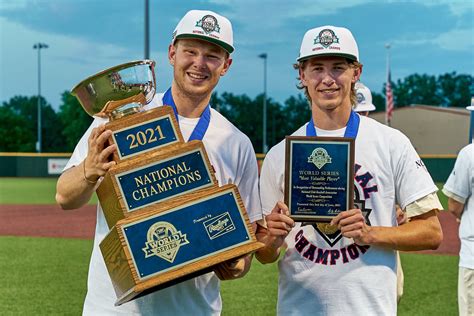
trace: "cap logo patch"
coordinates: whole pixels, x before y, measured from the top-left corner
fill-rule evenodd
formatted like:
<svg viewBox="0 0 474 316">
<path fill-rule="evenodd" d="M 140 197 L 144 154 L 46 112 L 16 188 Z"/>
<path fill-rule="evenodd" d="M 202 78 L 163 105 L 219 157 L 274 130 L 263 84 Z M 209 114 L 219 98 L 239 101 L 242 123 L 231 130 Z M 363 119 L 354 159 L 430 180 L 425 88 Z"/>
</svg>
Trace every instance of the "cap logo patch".
<svg viewBox="0 0 474 316">
<path fill-rule="evenodd" d="M 220 33 L 220 27 L 217 20 L 214 16 L 210 15 L 205 15 L 202 19 L 197 21 L 195 26 L 197 27 L 201 27 L 204 31 L 207 35 L 208 34 L 215 31 L 215 32 Z"/>
<path fill-rule="evenodd" d="M 319 44 L 323 46 L 324 48 L 328 48 L 331 44 L 335 43 L 339 43 L 339 39 L 335 34 L 333 30 L 329 29 L 324 29 L 319 33 L 317 38 L 314 39 L 314 44 Z"/>
<path fill-rule="evenodd" d="M 363 94 L 359 92 L 359 93 L 356 94 L 357 98 L 357 102 L 360 103 L 361 103 L 365 102 L 365 98 Z"/>
</svg>

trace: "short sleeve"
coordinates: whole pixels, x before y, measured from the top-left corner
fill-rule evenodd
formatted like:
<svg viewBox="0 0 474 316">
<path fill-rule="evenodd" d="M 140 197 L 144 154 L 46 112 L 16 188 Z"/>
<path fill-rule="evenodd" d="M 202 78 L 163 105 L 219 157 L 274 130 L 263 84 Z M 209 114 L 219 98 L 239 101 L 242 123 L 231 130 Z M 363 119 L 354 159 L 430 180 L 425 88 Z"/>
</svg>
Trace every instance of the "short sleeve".
<svg viewBox="0 0 474 316">
<path fill-rule="evenodd" d="M 407 205 L 405 210 L 408 218 L 410 218 L 424 214 L 432 210 L 442 210 L 443 208 L 436 193 L 432 193 L 417 200 Z"/>
<path fill-rule="evenodd" d="M 473 144 L 462 149 L 459 154 L 456 160 L 455 165 L 443 189 L 448 191 L 466 200 L 472 193 L 472 187 L 471 180 L 472 172 L 471 172 L 474 156 L 474 149 Z"/>
</svg>

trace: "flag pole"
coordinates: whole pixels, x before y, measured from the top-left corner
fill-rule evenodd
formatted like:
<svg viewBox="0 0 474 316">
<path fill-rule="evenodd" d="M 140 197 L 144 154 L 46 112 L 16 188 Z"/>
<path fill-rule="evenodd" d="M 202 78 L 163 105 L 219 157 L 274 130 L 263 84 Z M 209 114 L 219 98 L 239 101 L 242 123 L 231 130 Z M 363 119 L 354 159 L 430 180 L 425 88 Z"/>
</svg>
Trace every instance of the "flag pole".
<svg viewBox="0 0 474 316">
<path fill-rule="evenodd" d="M 387 51 L 386 71 L 386 88 L 385 95 L 386 99 L 385 108 L 385 121 L 386 125 L 390 126 L 390 122 L 389 113 L 390 109 L 388 108 L 389 106 L 387 98 L 387 85 L 389 84 L 390 76 L 390 52 L 391 44 L 386 42 L 385 47 Z"/>
<path fill-rule="evenodd" d="M 474 143 L 474 96 L 471 96 L 471 105 L 467 107 L 470 113 L 470 120 L 469 137 L 469 143 Z"/>
</svg>

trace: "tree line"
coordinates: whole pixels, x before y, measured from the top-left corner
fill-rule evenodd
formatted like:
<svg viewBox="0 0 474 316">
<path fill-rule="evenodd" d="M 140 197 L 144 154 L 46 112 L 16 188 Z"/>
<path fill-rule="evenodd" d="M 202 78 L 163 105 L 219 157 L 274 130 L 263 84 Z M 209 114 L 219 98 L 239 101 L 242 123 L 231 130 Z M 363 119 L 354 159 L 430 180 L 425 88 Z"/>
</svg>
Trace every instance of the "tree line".
<svg viewBox="0 0 474 316">
<path fill-rule="evenodd" d="M 472 92 L 473 76 L 464 74 L 458 74 L 454 72 L 436 76 L 414 74 L 391 83 L 396 108 L 417 104 L 463 108 L 469 105 Z M 75 97 L 66 91 L 62 93 L 60 109 L 56 112 L 47 101 L 41 97 L 42 111 L 42 152 L 72 152 L 76 144 L 92 121 L 91 117 L 86 114 Z M 35 152 L 37 139 L 37 96 L 15 96 L 0 106 L 0 152 Z M 211 104 L 250 138 L 256 152 L 262 152 L 263 140 L 263 94 L 251 98 L 244 94 L 240 95 L 225 92 L 220 95 L 216 93 L 212 94 Z M 309 120 L 310 114 L 309 104 L 302 94 L 291 96 L 281 104 L 267 97 L 267 144 L 269 148 L 281 140 Z M 385 111 L 385 86 L 380 93 L 372 92 L 376 111 Z"/>
</svg>

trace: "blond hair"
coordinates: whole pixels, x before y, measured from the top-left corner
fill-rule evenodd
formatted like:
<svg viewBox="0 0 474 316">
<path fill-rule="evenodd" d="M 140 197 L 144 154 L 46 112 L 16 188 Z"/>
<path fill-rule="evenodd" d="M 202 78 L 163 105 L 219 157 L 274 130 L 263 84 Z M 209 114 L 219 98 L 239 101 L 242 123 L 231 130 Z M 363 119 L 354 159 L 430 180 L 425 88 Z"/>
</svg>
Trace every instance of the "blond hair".
<svg viewBox="0 0 474 316">
<path fill-rule="evenodd" d="M 304 90 L 304 93 L 310 105 L 312 101 L 310 95 L 309 95 L 307 87 L 302 84 L 301 78 L 298 72 L 298 77 L 299 83 L 297 84 L 297 88 L 301 90 Z M 357 98 L 356 94 L 355 83 L 351 83 L 351 88 L 350 101 L 352 106 L 355 106 L 357 103 Z M 297 63 L 293 64 L 293 68 L 298 71 L 303 70 L 303 69 L 305 65 L 308 60 L 304 60 Z M 357 61 L 354 61 L 347 59 L 348 62 L 351 67 L 357 69 L 362 69 L 362 64 Z"/>
</svg>

